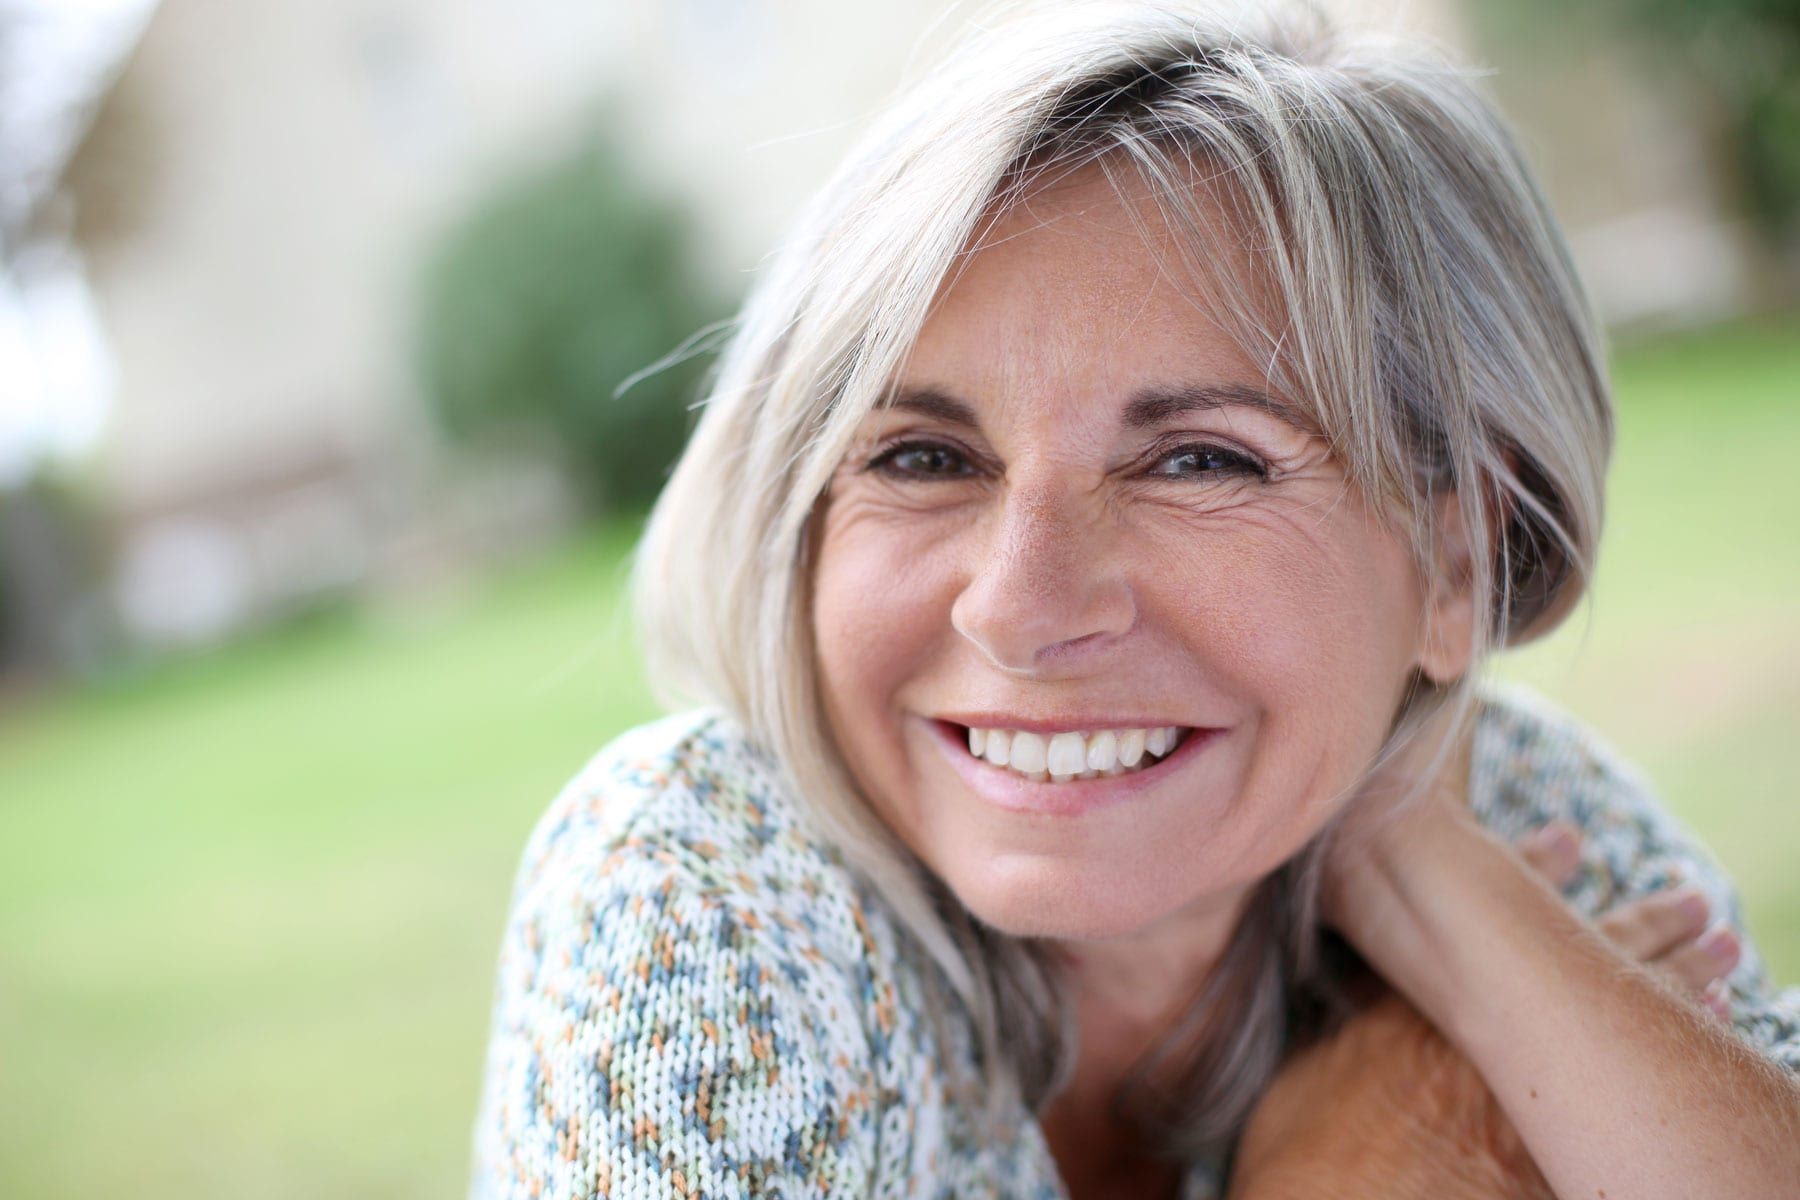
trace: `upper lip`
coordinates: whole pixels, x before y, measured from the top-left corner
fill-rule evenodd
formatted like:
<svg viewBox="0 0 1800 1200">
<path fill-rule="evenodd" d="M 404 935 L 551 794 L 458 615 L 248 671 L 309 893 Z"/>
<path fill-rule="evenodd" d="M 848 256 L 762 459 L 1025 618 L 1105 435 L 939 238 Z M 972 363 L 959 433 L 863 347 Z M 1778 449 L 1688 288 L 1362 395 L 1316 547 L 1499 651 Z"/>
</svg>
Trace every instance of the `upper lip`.
<svg viewBox="0 0 1800 1200">
<path fill-rule="evenodd" d="M 1120 717 L 1107 715 L 1073 714 L 1050 719 L 1033 718 L 1011 713 L 982 712 L 938 713 L 936 719 L 961 726 L 990 730 L 1029 731 L 1046 735 L 1068 732 L 1091 732 L 1105 730 L 1169 727 L 1188 729 L 1197 727 L 1184 722 L 1135 716 Z"/>
</svg>

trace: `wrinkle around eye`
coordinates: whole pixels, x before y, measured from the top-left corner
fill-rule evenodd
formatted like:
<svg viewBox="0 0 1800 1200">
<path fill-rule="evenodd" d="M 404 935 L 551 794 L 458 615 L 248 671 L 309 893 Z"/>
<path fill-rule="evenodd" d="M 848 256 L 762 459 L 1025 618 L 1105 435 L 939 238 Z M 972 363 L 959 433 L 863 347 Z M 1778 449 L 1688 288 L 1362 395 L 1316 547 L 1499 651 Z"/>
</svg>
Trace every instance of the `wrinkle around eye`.
<svg viewBox="0 0 1800 1200">
<path fill-rule="evenodd" d="M 1170 513 L 1179 518 L 1201 519 L 1225 515 L 1248 508 L 1265 507 L 1274 499 L 1267 481 L 1240 472 L 1214 479 L 1197 482 L 1179 477 L 1146 480 L 1139 496 L 1131 498 L 1130 506 L 1144 511 Z"/>
<path fill-rule="evenodd" d="M 978 472 L 966 475 L 910 480 L 885 474 L 877 469 L 869 469 L 864 462 L 850 459 L 840 468 L 831 485 L 828 496 L 831 507 L 849 509 L 856 516 L 916 516 L 961 511 L 984 502 L 991 494 L 991 483 Z"/>
<path fill-rule="evenodd" d="M 1120 503 L 1140 514 L 1165 514 L 1169 520 L 1200 522 L 1210 529 L 1220 521 L 1258 523 L 1289 523 L 1309 520 L 1308 513 L 1326 517 L 1344 498 L 1348 480 L 1335 459 L 1323 449 L 1322 438 L 1314 444 L 1318 449 L 1299 462 L 1277 459 L 1268 464 L 1265 477 L 1243 472 L 1188 478 L 1177 476 L 1147 479 Z"/>
</svg>

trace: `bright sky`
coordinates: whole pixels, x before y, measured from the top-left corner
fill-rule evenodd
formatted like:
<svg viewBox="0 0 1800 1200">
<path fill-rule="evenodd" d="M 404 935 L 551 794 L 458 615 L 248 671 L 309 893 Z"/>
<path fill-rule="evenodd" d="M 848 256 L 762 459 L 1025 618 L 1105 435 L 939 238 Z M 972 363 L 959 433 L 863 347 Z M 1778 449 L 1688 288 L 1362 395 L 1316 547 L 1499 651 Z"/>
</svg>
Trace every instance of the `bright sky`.
<svg viewBox="0 0 1800 1200">
<path fill-rule="evenodd" d="M 155 6 L 155 0 L 0 0 L 0 488 L 18 483 L 45 456 L 76 456 L 90 446 L 101 428 L 112 387 L 112 366 L 75 255 L 58 237 L 47 236 L 36 219 L 86 129 L 94 107 L 136 41 Z"/>
</svg>

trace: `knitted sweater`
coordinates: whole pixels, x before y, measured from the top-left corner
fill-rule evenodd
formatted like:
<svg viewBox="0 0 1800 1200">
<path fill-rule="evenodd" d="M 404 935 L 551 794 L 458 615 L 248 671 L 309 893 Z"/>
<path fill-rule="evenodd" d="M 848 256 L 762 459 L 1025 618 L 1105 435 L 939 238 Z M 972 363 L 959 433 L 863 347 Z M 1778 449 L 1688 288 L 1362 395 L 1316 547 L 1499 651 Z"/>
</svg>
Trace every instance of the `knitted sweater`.
<svg viewBox="0 0 1800 1200">
<path fill-rule="evenodd" d="M 531 834 L 518 872 L 500 956 L 485 1079 L 475 1128 L 471 1200 L 702 1197 L 1067 1197 L 1040 1126 L 1022 1105 L 1002 1130 L 982 1128 L 944 1080 L 977 1064 L 973 1028 L 956 1005 L 948 1024 L 926 1020 L 928 988 L 943 988 L 942 977 L 867 881 L 845 864 L 734 720 L 712 709 L 666 717 L 624 733 L 598 752 L 557 796 Z M 1527 692 L 1489 688 L 1477 723 L 1471 805 L 1487 827 L 1510 841 L 1557 815 L 1584 829 L 1583 870 L 1564 892 L 1575 909 L 1591 915 L 1666 884 L 1675 870 L 1707 891 L 1717 913 L 1744 935 L 1739 902 L 1715 862 L 1651 796 L 1641 779 L 1588 731 Z M 1748 939 L 1729 984 L 1737 1032 L 1787 1069 L 1800 1073 L 1800 988 L 1774 992 Z M 1184 1175 L 1183 1200 L 1211 1200 L 1223 1191 L 1215 1169 L 1198 1163 Z"/>
</svg>

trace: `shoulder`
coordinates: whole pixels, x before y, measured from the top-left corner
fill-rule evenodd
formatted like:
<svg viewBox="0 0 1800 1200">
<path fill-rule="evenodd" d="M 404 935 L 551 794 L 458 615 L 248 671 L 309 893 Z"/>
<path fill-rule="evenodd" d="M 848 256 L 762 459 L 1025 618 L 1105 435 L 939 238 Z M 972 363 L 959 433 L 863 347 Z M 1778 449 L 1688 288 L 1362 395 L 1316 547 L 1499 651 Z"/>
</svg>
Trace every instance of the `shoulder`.
<svg viewBox="0 0 1800 1200">
<path fill-rule="evenodd" d="M 536 887 L 592 886 L 628 864 L 636 864 L 635 879 L 649 871 L 741 907 L 796 914 L 855 902 L 856 879 L 836 847 L 794 797 L 772 755 L 755 743 L 732 717 L 716 709 L 699 709 L 660 718 L 623 732 L 597 751 L 558 792 L 529 834 L 514 880 L 515 907 Z"/>
<path fill-rule="evenodd" d="M 1717 868 L 1680 821 L 1659 802 L 1647 777 L 1589 726 L 1522 684 L 1484 683 L 1475 730 L 1470 789 L 1472 807 L 1485 824 L 1509 841 L 1555 818 L 1570 821 L 1581 830 L 1588 859 L 1607 869 L 1594 882 L 1639 891 L 1664 885 L 1676 860 L 1700 856 Z M 1611 887 L 1602 887 L 1607 894 L 1593 898 L 1602 905 L 1612 901 Z"/>
<path fill-rule="evenodd" d="M 622 732 L 593 754 L 556 795 L 528 837 L 516 883 L 520 887 L 574 859 L 593 865 L 596 855 L 608 856 L 650 848 L 698 867 L 729 853 L 750 858 L 778 832 L 796 824 L 796 815 L 785 802 L 771 761 L 756 749 L 731 718 L 715 709 L 698 709 L 661 718 Z"/>
<path fill-rule="evenodd" d="M 1646 792 L 1646 779 L 1596 731 L 1536 691 L 1520 684 L 1486 681 L 1480 688 L 1475 735 L 1474 802 L 1491 809 L 1497 820 L 1512 810 L 1533 807 L 1577 808 L 1597 790 Z"/>
<path fill-rule="evenodd" d="M 502 946 L 477 1144 L 476 1195 L 665 1195 L 785 1182 L 793 1190 L 861 1188 L 872 1148 L 877 1057 L 866 987 L 870 946 L 850 876 L 786 798 L 770 763 L 722 713 L 703 710 L 664 718 L 623 733 L 595 754 L 560 791 L 532 832 L 518 870 Z"/>
<path fill-rule="evenodd" d="M 865 915 L 866 889 L 835 847 L 793 796 L 772 756 L 751 740 L 735 720 L 719 710 L 703 709 L 668 716 L 623 732 L 594 754 L 558 793 L 531 832 L 515 878 L 510 925 L 564 915 L 574 903 L 619 909 L 606 929 L 580 928 L 573 935 L 614 940 L 635 925 L 671 924 L 677 911 L 692 910 L 735 929 L 742 947 L 802 986 L 831 971 L 853 975 L 869 956 L 884 952 Z"/>
</svg>

